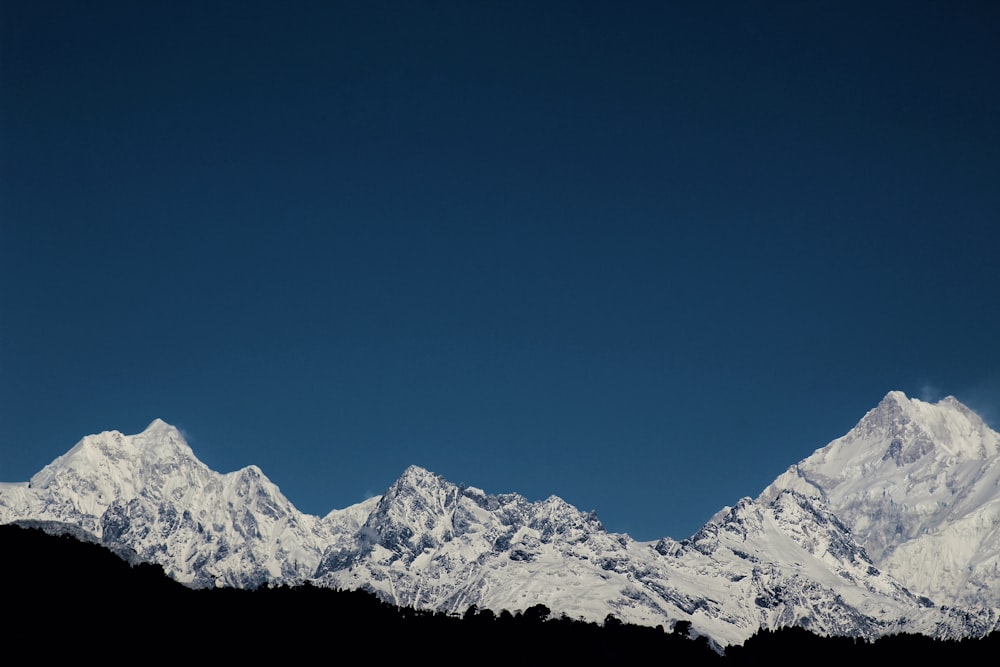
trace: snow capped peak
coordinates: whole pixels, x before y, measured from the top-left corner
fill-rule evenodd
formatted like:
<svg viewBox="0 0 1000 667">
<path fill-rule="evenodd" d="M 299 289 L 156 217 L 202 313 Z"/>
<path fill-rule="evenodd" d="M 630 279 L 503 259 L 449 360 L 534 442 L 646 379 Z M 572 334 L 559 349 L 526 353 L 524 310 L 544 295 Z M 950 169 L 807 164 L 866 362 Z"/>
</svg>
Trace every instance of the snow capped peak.
<svg viewBox="0 0 1000 667">
<path fill-rule="evenodd" d="M 916 399 L 907 398 L 902 392 L 890 392 L 877 408 L 868 414 L 856 428 L 871 431 L 881 429 L 889 438 L 889 446 L 884 456 L 892 459 L 899 465 L 910 463 L 926 454 L 964 459 L 985 459 L 995 456 L 997 452 L 995 433 L 991 431 L 982 419 L 953 396 L 949 396 L 933 404 Z"/>
<path fill-rule="evenodd" d="M 151 434 L 155 432 L 173 431 L 178 432 L 178 429 L 159 418 L 155 418 L 144 430 L 143 433 Z"/>
<path fill-rule="evenodd" d="M 868 412 L 850 432 L 815 451 L 812 455 L 792 466 L 761 494 L 770 499 L 781 489 L 790 489 L 809 496 L 827 498 L 835 488 L 871 489 L 904 484 L 918 468 L 924 478 L 936 469 L 950 468 L 962 460 L 987 460 L 995 457 L 1000 449 L 1000 436 L 994 432 L 974 413 L 952 396 L 933 404 L 907 397 L 902 391 L 888 392 L 877 407 Z"/>
<path fill-rule="evenodd" d="M 382 545 L 396 550 L 417 553 L 424 547 L 418 532 L 425 531 L 436 540 L 444 539 L 452 533 L 451 518 L 459 496 L 459 488 L 438 475 L 418 466 L 410 465 L 389 488 L 379 501 L 366 522 L 369 537 L 374 538 Z M 415 537 L 418 544 L 411 544 Z M 417 532 L 412 527 L 419 527 Z"/>
<path fill-rule="evenodd" d="M 929 422 L 938 421 L 955 412 L 977 430 L 984 422 L 978 415 L 962 403 L 954 395 L 949 395 L 934 403 L 908 397 L 901 391 L 889 391 L 876 407 L 863 418 L 859 424 L 874 421 L 889 425 L 915 420 L 924 422 L 927 426 Z"/>
<path fill-rule="evenodd" d="M 442 476 L 416 465 L 409 465 L 385 493 L 385 502 L 393 502 L 397 497 L 409 495 L 415 492 L 421 494 L 434 494 L 457 490 L 457 486 L 449 482 Z"/>
<path fill-rule="evenodd" d="M 1000 549 L 1000 537 L 990 537 L 999 504 L 996 490 L 1000 483 L 1000 435 L 988 427 L 981 418 L 951 396 L 934 404 L 907 397 L 901 392 L 891 392 L 849 432 L 788 469 L 761 493 L 761 501 L 771 501 L 783 490 L 793 490 L 808 497 L 822 500 L 850 529 L 872 557 L 909 588 L 927 593 L 935 600 L 955 603 L 971 601 L 985 587 L 973 582 L 996 581 L 987 571 L 995 561 L 996 555 L 979 562 L 983 552 L 996 554 Z M 948 567 L 927 569 L 930 563 L 943 563 L 947 559 Z"/>
<path fill-rule="evenodd" d="M 876 407 L 868 412 L 859 422 L 855 429 L 877 430 L 894 429 L 910 420 L 915 410 L 915 406 L 921 402 L 915 399 L 910 399 L 902 391 L 891 391 L 882 399 Z"/>
<path fill-rule="evenodd" d="M 130 442 L 139 452 L 141 457 L 146 460 L 174 461 L 178 462 L 183 461 L 198 465 L 202 465 L 195 455 L 178 429 L 163 422 L 161 422 L 152 428 L 148 428 L 144 431 L 129 438 Z"/>
<path fill-rule="evenodd" d="M 903 391 L 897 390 L 890 390 L 883 398 L 880 402 L 878 407 L 880 408 L 884 406 L 895 405 L 904 405 L 909 404 L 910 400 Z"/>
<path fill-rule="evenodd" d="M 418 465 L 409 465 L 400 476 L 398 480 L 405 480 L 409 482 L 418 483 L 425 482 L 434 479 L 443 481 L 442 477 Z"/>
</svg>

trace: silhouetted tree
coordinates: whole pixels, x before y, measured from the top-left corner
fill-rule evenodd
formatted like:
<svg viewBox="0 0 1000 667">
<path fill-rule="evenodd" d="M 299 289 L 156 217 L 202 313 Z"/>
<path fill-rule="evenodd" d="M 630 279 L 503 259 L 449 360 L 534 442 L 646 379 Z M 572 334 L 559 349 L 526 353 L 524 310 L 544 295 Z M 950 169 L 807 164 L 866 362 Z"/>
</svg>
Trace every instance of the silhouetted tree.
<svg viewBox="0 0 1000 667">
<path fill-rule="evenodd" d="M 534 623 L 540 623 L 546 620 L 551 615 L 551 610 L 543 604 L 536 604 L 526 609 L 523 614 L 523 617 L 526 621 Z"/>
<path fill-rule="evenodd" d="M 689 620 L 679 620 L 675 622 L 672 632 L 675 635 L 681 636 L 686 638 L 691 636 L 692 624 Z"/>
</svg>

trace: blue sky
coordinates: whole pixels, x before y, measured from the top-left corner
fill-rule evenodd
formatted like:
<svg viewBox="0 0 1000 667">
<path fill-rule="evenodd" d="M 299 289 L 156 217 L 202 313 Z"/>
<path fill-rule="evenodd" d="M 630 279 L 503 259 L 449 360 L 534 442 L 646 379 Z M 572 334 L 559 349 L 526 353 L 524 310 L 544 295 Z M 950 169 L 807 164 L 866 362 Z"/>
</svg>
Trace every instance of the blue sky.
<svg viewBox="0 0 1000 667">
<path fill-rule="evenodd" d="M 758 492 L 780 472 L 850 428 L 891 389 L 932 400 L 953 394 L 996 424 L 1000 414 L 1000 86 L 1000 8 L 987 2 L 782 3 L 400 2 L 0 2 L 0 481 L 23 481 L 86 434 L 112 429 L 136 433 L 157 416 L 182 428 L 201 460 L 222 472 L 257 463 L 299 508 L 318 515 L 380 493 L 411 463 L 492 493 L 519 492 L 534 500 L 556 494 L 636 538 L 687 537 L 721 506 Z"/>
</svg>

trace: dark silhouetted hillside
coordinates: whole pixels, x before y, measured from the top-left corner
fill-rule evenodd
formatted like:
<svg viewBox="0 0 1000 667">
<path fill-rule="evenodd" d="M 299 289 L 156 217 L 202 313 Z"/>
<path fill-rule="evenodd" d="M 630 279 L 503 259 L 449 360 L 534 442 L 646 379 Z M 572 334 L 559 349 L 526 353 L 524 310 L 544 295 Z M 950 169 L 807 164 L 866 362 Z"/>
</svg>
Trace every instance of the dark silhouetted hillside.
<svg viewBox="0 0 1000 667">
<path fill-rule="evenodd" d="M 517 614 L 470 608 L 461 618 L 394 607 L 363 591 L 337 591 L 315 587 L 193 590 L 167 578 L 159 567 L 146 564 L 133 565 L 99 545 L 19 526 L 0 526 L 0 583 L 6 619 L 4 625 L 7 651 L 26 646 L 45 659 L 69 658 L 92 654 L 109 659 L 221 659 L 286 660 L 320 656 L 335 659 L 360 653 L 376 663 L 402 659 L 422 663 L 459 659 L 468 664 L 532 664 L 542 661 L 620 664 L 634 659 L 673 663 L 755 665 L 794 655 L 872 662 L 913 656 L 925 665 L 928 660 L 971 660 L 1000 654 L 997 636 L 978 641 L 942 642 L 918 636 L 890 637 L 871 644 L 843 638 L 822 638 L 799 629 L 758 633 L 741 647 L 731 647 L 723 657 L 711 650 L 704 638 L 692 640 L 683 635 L 689 626 L 679 623 L 678 632 L 623 624 L 611 616 L 601 625 L 557 617 L 541 604 Z"/>
</svg>

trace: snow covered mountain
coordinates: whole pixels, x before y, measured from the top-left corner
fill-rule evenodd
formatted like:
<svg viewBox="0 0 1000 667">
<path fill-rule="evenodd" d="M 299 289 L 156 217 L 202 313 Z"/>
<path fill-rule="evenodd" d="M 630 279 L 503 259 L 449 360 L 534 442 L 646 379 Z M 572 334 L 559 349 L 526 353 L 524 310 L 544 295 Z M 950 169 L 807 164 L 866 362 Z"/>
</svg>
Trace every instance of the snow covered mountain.
<svg viewBox="0 0 1000 667">
<path fill-rule="evenodd" d="M 473 487 L 459 486 L 413 465 L 383 495 L 323 517 L 301 514 L 255 466 L 221 475 L 198 461 L 177 430 L 157 419 L 141 434 L 127 436 L 114 431 L 88 436 L 25 483 L 0 485 L 0 523 L 31 522 L 56 530 L 82 531 L 126 557 L 161 564 L 169 575 L 194 587 L 313 583 L 331 587 L 369 590 L 396 604 L 459 613 L 472 606 L 515 612 L 542 603 L 558 614 L 600 622 L 610 613 L 624 622 L 670 627 L 680 619 L 722 646 L 743 642 L 759 629 L 801 625 L 821 633 L 872 638 L 901 630 L 950 637 L 982 635 L 998 627 L 998 572 L 999 436 L 953 398 L 931 406 L 893 391 L 849 433 L 785 472 L 756 499 L 745 498 L 720 512 L 691 539 L 642 542 L 607 532 L 593 513 L 583 513 L 555 496 L 535 503 L 517 494 L 492 495 Z"/>
<path fill-rule="evenodd" d="M 934 404 L 908 398 L 900 392 L 890 392 L 855 428 L 783 473 L 760 495 L 763 501 L 784 490 L 793 489 L 808 497 L 821 499 L 850 529 L 881 567 L 909 588 L 921 592 L 940 604 L 971 607 L 999 607 L 1000 599 L 1000 435 L 952 396 Z"/>
<path fill-rule="evenodd" d="M 0 521 L 6 523 L 21 519 L 69 524 L 83 529 L 110 547 L 144 561 L 163 564 L 168 573 L 179 581 L 197 586 L 220 585 L 251 587 L 275 580 L 301 580 L 311 575 L 329 538 L 320 519 L 300 513 L 254 465 L 226 475 L 216 473 L 199 461 L 175 428 L 157 419 L 144 432 L 129 437 L 115 431 L 88 436 L 23 484 L 0 484 Z"/>
</svg>

